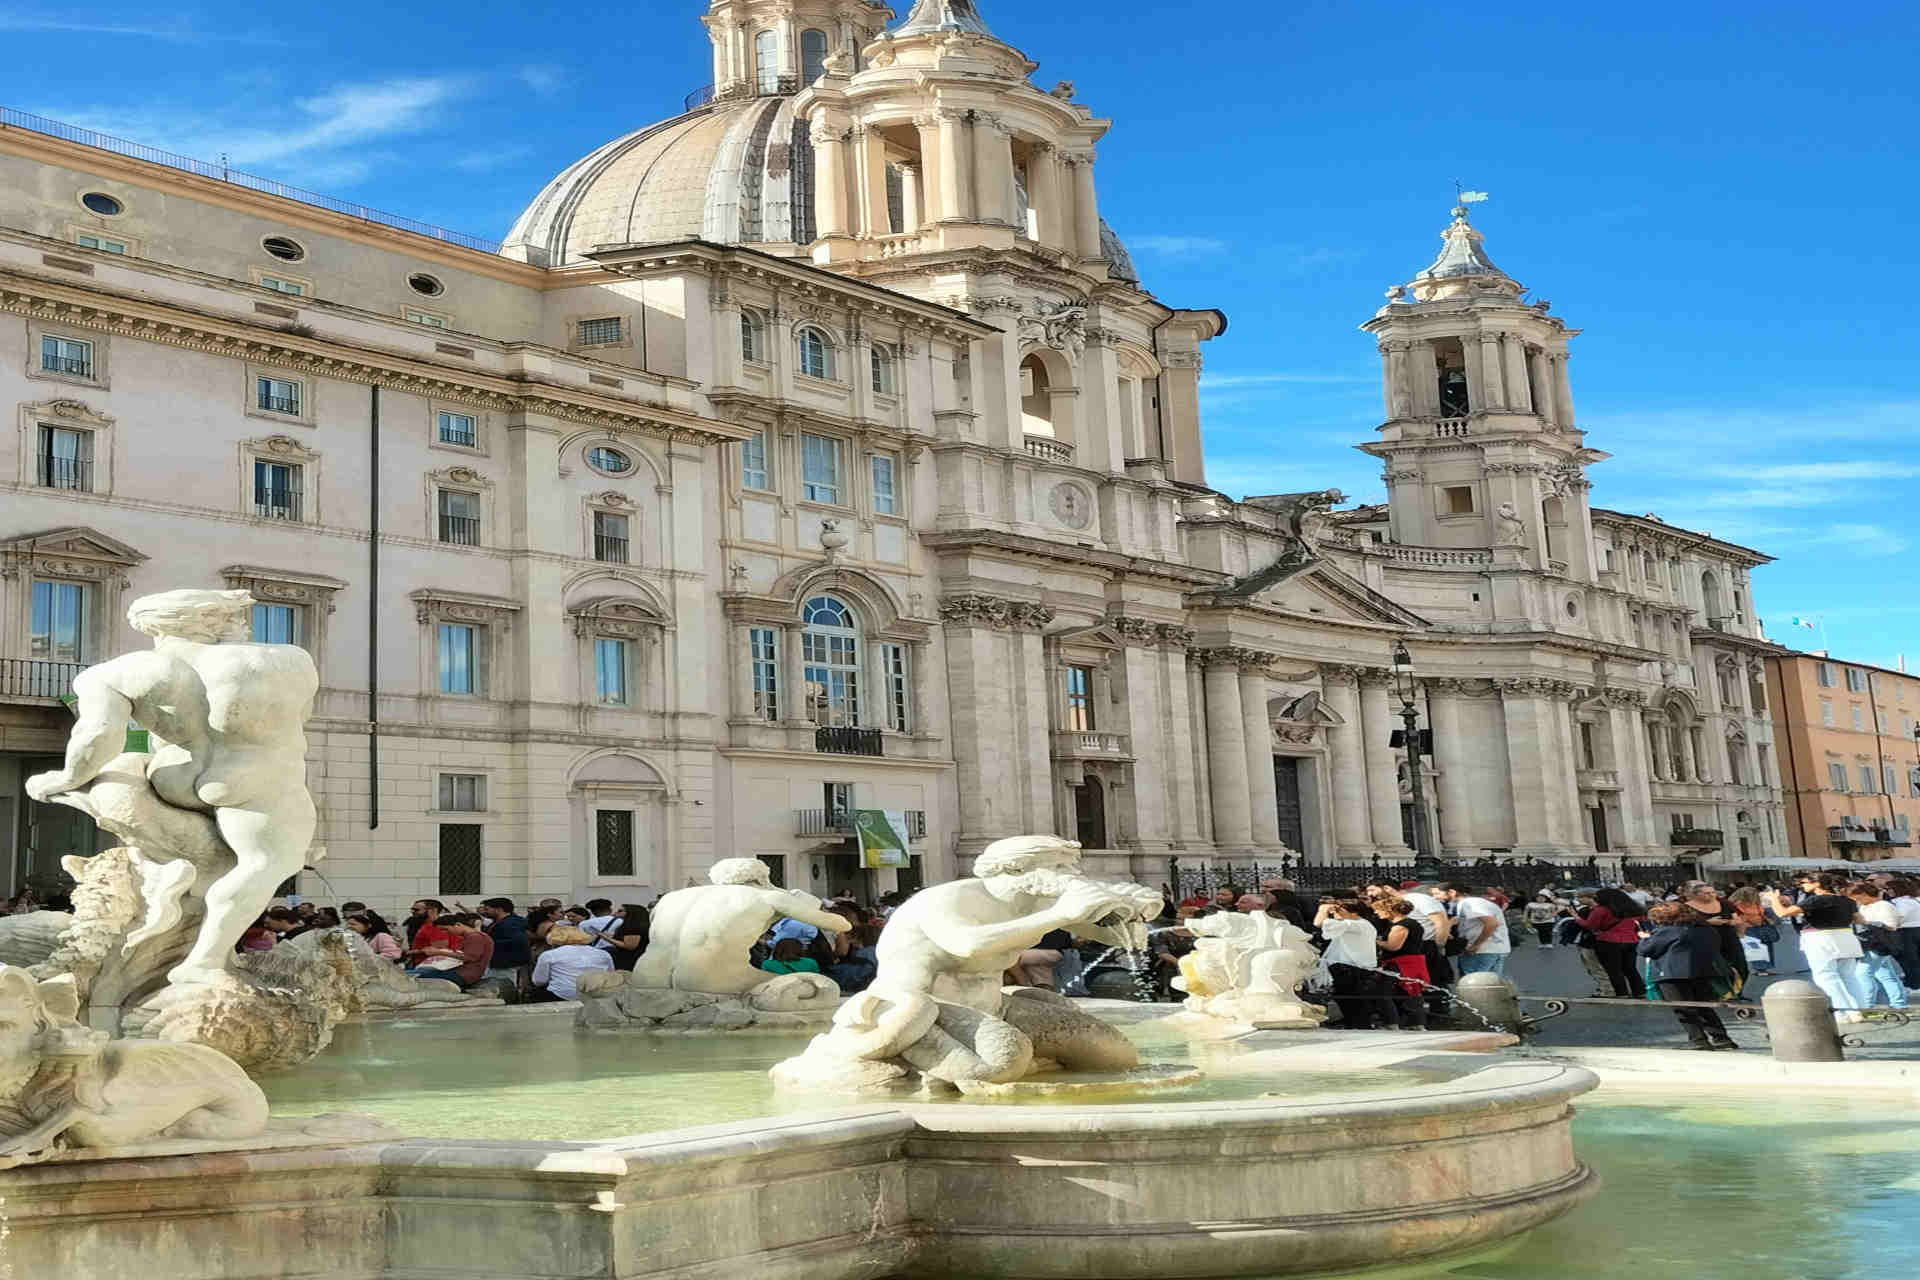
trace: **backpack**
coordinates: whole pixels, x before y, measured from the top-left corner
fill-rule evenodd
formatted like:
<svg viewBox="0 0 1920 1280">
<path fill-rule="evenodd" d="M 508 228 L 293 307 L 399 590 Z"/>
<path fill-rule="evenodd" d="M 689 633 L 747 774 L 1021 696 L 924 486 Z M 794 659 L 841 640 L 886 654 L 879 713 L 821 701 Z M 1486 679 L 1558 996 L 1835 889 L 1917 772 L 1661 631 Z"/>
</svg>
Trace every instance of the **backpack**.
<svg viewBox="0 0 1920 1280">
<path fill-rule="evenodd" d="M 1859 922 L 1853 927 L 1867 953 L 1885 956 L 1900 956 L 1903 950 L 1899 934 L 1893 929 L 1881 924 L 1869 922 Z"/>
</svg>

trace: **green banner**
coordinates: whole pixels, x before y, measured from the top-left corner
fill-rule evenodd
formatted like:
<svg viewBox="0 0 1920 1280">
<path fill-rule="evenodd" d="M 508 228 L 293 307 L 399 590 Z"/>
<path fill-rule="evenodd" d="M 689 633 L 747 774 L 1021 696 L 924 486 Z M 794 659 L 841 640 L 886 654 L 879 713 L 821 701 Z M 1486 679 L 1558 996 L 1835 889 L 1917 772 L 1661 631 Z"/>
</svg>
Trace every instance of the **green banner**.
<svg viewBox="0 0 1920 1280">
<path fill-rule="evenodd" d="M 896 811 L 856 810 L 854 814 L 855 829 L 859 845 L 862 867 L 869 869 L 910 867 L 909 841 L 905 813 Z"/>
</svg>

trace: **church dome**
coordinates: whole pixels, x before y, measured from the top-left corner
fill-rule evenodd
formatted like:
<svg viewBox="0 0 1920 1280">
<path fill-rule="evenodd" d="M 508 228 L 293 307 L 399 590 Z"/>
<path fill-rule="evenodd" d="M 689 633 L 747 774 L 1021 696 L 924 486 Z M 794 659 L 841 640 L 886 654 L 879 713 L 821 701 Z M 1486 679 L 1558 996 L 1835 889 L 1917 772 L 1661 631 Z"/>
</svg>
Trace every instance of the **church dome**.
<svg viewBox="0 0 1920 1280">
<path fill-rule="evenodd" d="M 807 245 L 814 239 L 812 198 L 813 150 L 806 126 L 793 118 L 793 96 L 765 96 L 710 103 L 670 120 L 642 128 L 602 146 L 557 175 L 520 216 L 507 237 L 503 253 L 541 266 L 577 264 L 596 246 L 701 239 L 722 244 Z"/>
</svg>

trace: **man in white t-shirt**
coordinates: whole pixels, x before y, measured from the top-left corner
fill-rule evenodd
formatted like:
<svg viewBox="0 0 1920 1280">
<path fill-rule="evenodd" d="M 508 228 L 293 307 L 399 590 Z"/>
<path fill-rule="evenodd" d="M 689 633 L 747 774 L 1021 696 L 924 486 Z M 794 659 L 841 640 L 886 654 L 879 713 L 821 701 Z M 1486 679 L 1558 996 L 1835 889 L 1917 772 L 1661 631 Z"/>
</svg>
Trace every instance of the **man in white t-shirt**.
<svg viewBox="0 0 1920 1280">
<path fill-rule="evenodd" d="M 585 904 L 590 915 L 580 926 L 598 949 L 612 950 L 608 938 L 618 920 L 610 900 L 597 897 Z"/>
<path fill-rule="evenodd" d="M 1452 907 L 1455 928 L 1466 944 L 1466 950 L 1454 960 L 1456 973 L 1494 972 L 1504 977 L 1511 945 L 1504 912 L 1494 903 L 1464 884 L 1454 882 L 1443 886 L 1436 895 Z"/>
</svg>

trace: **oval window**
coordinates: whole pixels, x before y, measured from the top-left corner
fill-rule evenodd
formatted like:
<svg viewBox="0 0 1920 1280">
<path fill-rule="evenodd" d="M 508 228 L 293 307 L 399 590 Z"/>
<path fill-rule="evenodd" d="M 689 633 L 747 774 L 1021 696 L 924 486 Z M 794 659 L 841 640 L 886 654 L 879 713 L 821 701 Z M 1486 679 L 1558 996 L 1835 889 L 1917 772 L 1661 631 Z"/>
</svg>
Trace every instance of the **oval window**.
<svg viewBox="0 0 1920 1280">
<path fill-rule="evenodd" d="M 587 451 L 586 458 L 589 464 L 597 470 L 610 475 L 623 475 L 632 471 L 634 466 L 633 460 L 626 454 L 620 450 L 605 446 L 597 446 Z"/>
<path fill-rule="evenodd" d="M 262 246 L 269 254 L 284 261 L 295 262 L 303 260 L 307 255 L 306 249 L 298 242 L 286 237 L 275 236 L 263 239 Z"/>
<path fill-rule="evenodd" d="M 1579 613 L 1578 602 L 1574 599 L 1569 598 L 1565 606 L 1567 615 L 1571 618 L 1577 618 Z"/>
<path fill-rule="evenodd" d="M 91 212 L 104 216 L 116 216 L 124 212 L 124 203 L 117 198 L 102 192 L 95 191 L 82 194 L 81 203 Z"/>
<path fill-rule="evenodd" d="M 438 296 L 444 293 L 444 286 L 436 277 L 423 273 L 416 273 L 408 276 L 407 281 L 409 287 L 416 292 L 425 296 Z"/>
</svg>

